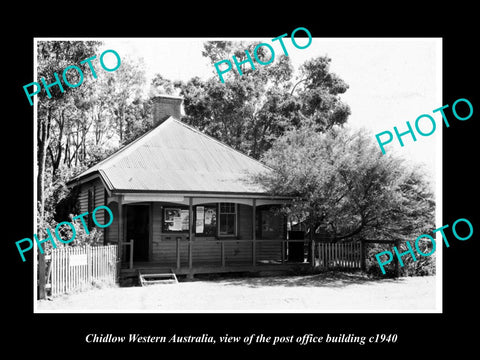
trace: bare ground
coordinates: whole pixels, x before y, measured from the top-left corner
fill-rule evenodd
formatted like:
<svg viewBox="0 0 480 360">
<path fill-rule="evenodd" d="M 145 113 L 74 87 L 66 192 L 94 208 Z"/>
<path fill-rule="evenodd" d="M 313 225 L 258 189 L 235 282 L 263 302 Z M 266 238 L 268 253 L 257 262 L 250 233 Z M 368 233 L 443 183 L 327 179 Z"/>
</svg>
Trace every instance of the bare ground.
<svg viewBox="0 0 480 360">
<path fill-rule="evenodd" d="M 360 273 L 338 273 L 338 272 L 296 276 L 230 277 L 221 277 L 210 279 L 202 279 L 174 284 L 160 284 L 143 287 L 111 287 L 91 290 L 80 293 L 66 295 L 50 300 L 37 301 L 37 312 L 205 312 L 398 312 L 435 312 L 435 296 L 436 280 L 435 276 L 419 277 L 407 277 L 396 279 L 371 279 Z"/>
</svg>

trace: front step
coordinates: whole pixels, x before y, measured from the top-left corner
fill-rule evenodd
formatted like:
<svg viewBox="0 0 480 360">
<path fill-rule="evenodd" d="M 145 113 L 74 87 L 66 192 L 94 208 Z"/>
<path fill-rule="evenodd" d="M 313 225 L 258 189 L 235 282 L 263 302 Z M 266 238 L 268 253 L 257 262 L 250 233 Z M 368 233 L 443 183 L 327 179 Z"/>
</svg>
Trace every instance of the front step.
<svg viewBox="0 0 480 360">
<path fill-rule="evenodd" d="M 139 271 L 138 273 L 141 286 L 145 286 L 149 285 L 158 284 L 173 283 L 178 284 L 178 281 L 176 276 L 174 272 L 172 271 L 169 273 L 158 273 L 147 274 L 143 273 L 143 274 Z"/>
</svg>

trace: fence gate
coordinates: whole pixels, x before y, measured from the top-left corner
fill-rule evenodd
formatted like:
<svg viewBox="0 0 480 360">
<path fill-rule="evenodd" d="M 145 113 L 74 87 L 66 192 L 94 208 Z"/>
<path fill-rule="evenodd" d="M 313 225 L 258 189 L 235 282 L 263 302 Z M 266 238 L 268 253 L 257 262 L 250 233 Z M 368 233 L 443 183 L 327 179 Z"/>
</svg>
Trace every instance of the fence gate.
<svg viewBox="0 0 480 360">
<path fill-rule="evenodd" d="M 361 263 L 362 247 L 360 242 L 336 243 L 320 243 L 318 245 L 318 257 L 319 261 L 318 266 L 324 268 L 338 268 L 361 269 L 362 264 Z"/>
<path fill-rule="evenodd" d="M 50 260 L 47 275 L 47 284 L 46 288 L 50 290 L 52 296 L 88 288 L 97 283 L 108 284 L 113 284 L 116 282 L 117 268 L 117 256 L 118 252 L 117 245 L 109 245 L 107 246 L 98 246 L 66 247 L 53 249 L 51 253 L 45 260 Z"/>
</svg>

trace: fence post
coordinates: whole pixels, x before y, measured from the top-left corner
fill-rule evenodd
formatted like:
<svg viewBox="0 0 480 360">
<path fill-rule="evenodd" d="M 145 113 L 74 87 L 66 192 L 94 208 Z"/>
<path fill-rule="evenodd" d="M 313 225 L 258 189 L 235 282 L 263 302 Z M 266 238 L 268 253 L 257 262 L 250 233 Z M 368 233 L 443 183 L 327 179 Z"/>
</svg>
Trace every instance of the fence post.
<svg viewBox="0 0 480 360">
<path fill-rule="evenodd" d="M 350 251 L 349 256 L 349 268 L 354 268 L 354 244 L 352 240 L 349 244 Z"/>
<path fill-rule="evenodd" d="M 357 268 L 357 269 L 361 267 L 361 242 L 357 242 L 356 244 L 355 242 L 355 268 Z"/>
<path fill-rule="evenodd" d="M 322 243 L 320 241 L 317 246 L 318 255 L 319 261 L 319 266 L 323 266 L 321 265 L 322 263 L 321 251 L 321 247 Z"/>
<path fill-rule="evenodd" d="M 38 250 L 38 295 L 37 293 L 38 299 L 45 299 L 45 256 L 42 252 L 41 254 Z"/>
<path fill-rule="evenodd" d="M 314 268 L 316 264 L 315 263 L 315 242 L 313 238 L 311 238 L 311 266 Z"/>
<path fill-rule="evenodd" d="M 51 293 L 52 297 L 56 295 L 56 288 L 58 281 L 57 282 L 58 274 L 57 270 L 58 268 L 57 263 L 57 259 L 56 252 L 52 250 L 51 257 L 52 276 L 51 281 Z"/>
<path fill-rule="evenodd" d="M 366 245 L 363 238 L 360 241 L 360 261 L 361 265 L 360 266 L 362 271 L 366 271 Z"/>
<path fill-rule="evenodd" d="M 332 246 L 332 257 L 333 267 L 336 267 L 338 265 L 337 262 L 338 257 L 337 256 L 337 243 L 333 243 Z"/>
<path fill-rule="evenodd" d="M 192 244 L 194 234 L 193 233 L 193 198 L 189 196 L 189 245 L 188 249 L 189 269 L 189 277 L 193 277 L 192 273 L 193 261 L 193 242 Z"/>
<path fill-rule="evenodd" d="M 329 267 L 329 263 L 330 257 L 329 255 L 330 243 L 323 243 L 325 244 L 324 248 L 324 252 L 325 268 L 328 269 Z"/>
</svg>

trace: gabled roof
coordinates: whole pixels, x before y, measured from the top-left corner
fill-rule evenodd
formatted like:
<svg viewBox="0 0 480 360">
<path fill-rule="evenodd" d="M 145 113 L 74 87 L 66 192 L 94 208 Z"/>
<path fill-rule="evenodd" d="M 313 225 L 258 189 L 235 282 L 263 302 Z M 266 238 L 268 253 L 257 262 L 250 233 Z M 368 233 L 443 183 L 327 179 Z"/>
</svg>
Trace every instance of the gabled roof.
<svg viewBox="0 0 480 360">
<path fill-rule="evenodd" d="M 260 186 L 251 182 L 248 175 L 273 171 L 258 161 L 245 155 L 170 116 L 167 120 L 97 164 L 74 178 L 71 182 L 81 181 L 90 175 L 99 174 L 111 191 L 184 192 L 259 193 L 265 193 L 264 189 Z"/>
</svg>

